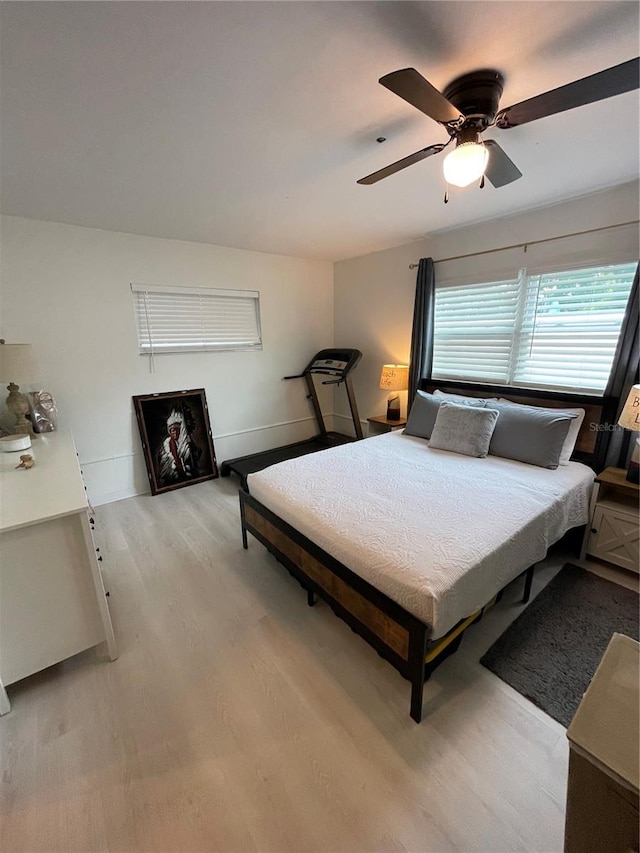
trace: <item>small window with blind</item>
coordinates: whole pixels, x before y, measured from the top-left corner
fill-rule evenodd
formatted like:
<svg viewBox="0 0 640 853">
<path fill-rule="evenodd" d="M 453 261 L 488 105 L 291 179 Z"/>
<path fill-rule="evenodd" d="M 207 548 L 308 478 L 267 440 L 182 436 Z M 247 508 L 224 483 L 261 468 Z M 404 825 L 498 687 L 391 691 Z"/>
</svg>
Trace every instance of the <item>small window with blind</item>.
<svg viewBox="0 0 640 853">
<path fill-rule="evenodd" d="M 602 395 L 606 389 L 637 264 L 626 263 L 530 275 L 525 268 L 512 280 L 436 288 L 432 379 L 461 380 L 520 387 Z"/>
<path fill-rule="evenodd" d="M 196 288 L 152 286 L 132 284 L 139 351 L 144 355 L 227 350 L 253 350 L 262 349 L 260 321 L 259 291 Z"/>
</svg>

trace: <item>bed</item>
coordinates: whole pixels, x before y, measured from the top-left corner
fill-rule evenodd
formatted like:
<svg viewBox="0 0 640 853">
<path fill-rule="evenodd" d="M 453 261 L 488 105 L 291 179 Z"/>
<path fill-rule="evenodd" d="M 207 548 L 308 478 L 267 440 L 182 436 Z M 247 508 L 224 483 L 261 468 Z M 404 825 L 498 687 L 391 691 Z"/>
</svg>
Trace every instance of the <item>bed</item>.
<svg viewBox="0 0 640 853">
<path fill-rule="evenodd" d="M 424 439 L 395 432 L 275 465 L 248 477 L 248 489 L 240 492 L 243 545 L 248 547 L 247 532 L 262 542 L 305 588 L 310 606 L 320 596 L 411 683 L 411 718 L 421 722 L 423 684 L 435 667 L 458 647 L 465 630 L 499 597 L 504 587 L 521 574 L 527 574 L 525 599 L 528 595 L 534 565 L 545 557 L 548 548 L 572 529 L 586 524 L 594 472 L 578 460 L 551 470 L 500 457 L 474 458 L 431 448 Z M 602 413 L 592 398 L 554 397 L 553 407 L 581 404 L 588 408 L 575 451 L 587 462 L 595 446 L 594 420 Z"/>
</svg>

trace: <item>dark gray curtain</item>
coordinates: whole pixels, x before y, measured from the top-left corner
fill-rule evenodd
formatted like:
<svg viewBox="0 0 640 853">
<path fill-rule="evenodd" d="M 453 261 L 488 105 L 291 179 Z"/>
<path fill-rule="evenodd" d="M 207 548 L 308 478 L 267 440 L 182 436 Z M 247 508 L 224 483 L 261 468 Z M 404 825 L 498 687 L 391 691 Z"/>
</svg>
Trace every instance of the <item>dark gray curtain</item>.
<svg viewBox="0 0 640 853">
<path fill-rule="evenodd" d="M 430 378 L 433 356 L 434 314 L 435 296 L 435 279 L 434 262 L 432 258 L 424 258 L 419 261 L 416 285 L 412 331 L 410 361 L 408 401 L 408 410 L 410 408 L 422 378 Z"/>
<path fill-rule="evenodd" d="M 637 267 L 623 324 L 612 371 L 605 393 L 605 399 L 610 397 L 609 411 L 604 413 L 605 423 L 616 424 L 621 413 L 632 385 L 638 384 L 639 356 L 640 351 L 638 334 L 640 313 L 639 300 L 639 276 Z M 632 449 L 632 441 L 637 437 L 627 430 L 618 428 L 602 432 L 597 455 L 596 466 L 598 470 L 611 466 L 626 468 Z"/>
</svg>

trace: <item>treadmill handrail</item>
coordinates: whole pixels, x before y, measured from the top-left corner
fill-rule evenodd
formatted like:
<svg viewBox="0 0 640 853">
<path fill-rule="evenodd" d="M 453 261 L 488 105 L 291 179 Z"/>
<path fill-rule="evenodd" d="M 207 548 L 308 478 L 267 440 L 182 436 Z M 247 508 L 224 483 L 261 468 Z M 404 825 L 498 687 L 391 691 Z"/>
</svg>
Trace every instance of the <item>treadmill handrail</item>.
<svg viewBox="0 0 640 853">
<path fill-rule="evenodd" d="M 335 371 L 323 370 L 311 370 L 302 374 L 287 376 L 283 377 L 283 380 L 287 380 L 297 378 L 302 378 L 309 374 L 314 375 L 319 375 L 338 376 L 339 378 L 332 380 L 323 381 L 322 384 L 339 384 L 344 381 L 345 377 Z"/>
</svg>

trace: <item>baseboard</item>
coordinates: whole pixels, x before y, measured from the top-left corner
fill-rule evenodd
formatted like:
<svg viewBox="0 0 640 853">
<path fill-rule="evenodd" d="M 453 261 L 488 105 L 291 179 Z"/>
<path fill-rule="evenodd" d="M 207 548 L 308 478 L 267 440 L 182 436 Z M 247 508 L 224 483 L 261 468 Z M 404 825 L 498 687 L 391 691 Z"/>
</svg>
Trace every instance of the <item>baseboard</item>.
<svg viewBox="0 0 640 853">
<path fill-rule="evenodd" d="M 345 415 L 334 413 L 332 417 L 333 419 L 335 431 L 355 437 L 355 431 L 353 423 L 353 420 L 350 415 Z M 360 423 L 363 431 L 363 435 L 367 436 L 367 430 L 368 424 L 367 420 L 360 418 Z"/>
<path fill-rule="evenodd" d="M 149 494 L 151 490 L 147 489 L 142 491 L 137 490 L 133 488 L 110 492 L 100 494 L 98 499 L 93 500 L 92 505 L 96 507 L 145 494 Z"/>
<path fill-rule="evenodd" d="M 142 451 L 137 449 L 128 453 L 100 459 L 80 459 L 89 498 L 94 507 L 135 496 L 149 493 L 149 483 Z M 265 425 L 213 436 L 216 458 L 219 465 L 225 460 L 307 439 L 319 431 L 314 417 L 300 419 Z M 333 414 L 324 417 L 327 429 L 333 429 Z"/>
</svg>

